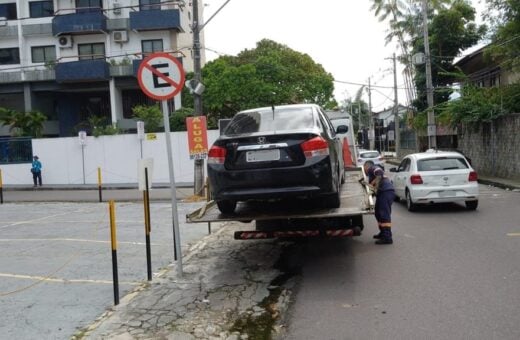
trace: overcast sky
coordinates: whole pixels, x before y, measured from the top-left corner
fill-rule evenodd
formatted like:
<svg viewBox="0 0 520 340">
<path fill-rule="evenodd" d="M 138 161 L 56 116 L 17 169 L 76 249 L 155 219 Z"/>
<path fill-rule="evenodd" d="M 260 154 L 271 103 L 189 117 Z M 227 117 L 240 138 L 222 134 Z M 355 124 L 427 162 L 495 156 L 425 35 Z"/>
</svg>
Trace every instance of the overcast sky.
<svg viewBox="0 0 520 340">
<path fill-rule="evenodd" d="M 204 29 L 206 56 L 208 61 L 217 58 L 219 54 L 237 55 L 241 50 L 254 48 L 257 42 L 265 38 L 281 43 L 294 50 L 310 55 L 314 61 L 322 65 L 327 72 L 331 73 L 336 81 L 334 95 L 338 102 L 348 97 L 354 97 L 360 85 L 345 84 L 340 82 L 366 84 L 370 76 L 373 85 L 393 87 L 392 61 L 389 59 L 396 50 L 395 42 L 386 46 L 384 40 L 387 24 L 379 22 L 370 9 L 371 1 L 365 0 L 231 0 L 208 24 Z M 393 90 L 389 88 L 374 88 L 372 99 L 373 112 L 380 111 L 391 106 L 393 99 Z M 206 21 L 226 0 L 205 0 L 204 17 Z M 407 104 L 403 91 L 398 91 L 399 103 Z M 402 76 L 398 71 L 398 87 L 404 87 Z M 369 101 L 365 92 L 364 100 Z M 472 0 L 476 3 L 480 0 Z"/>
</svg>

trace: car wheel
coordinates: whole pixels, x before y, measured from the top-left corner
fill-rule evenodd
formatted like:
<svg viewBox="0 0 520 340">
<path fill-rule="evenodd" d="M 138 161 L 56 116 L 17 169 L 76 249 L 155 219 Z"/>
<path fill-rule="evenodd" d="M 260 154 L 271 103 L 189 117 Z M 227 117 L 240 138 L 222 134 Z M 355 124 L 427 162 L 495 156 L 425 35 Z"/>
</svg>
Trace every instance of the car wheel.
<svg viewBox="0 0 520 340">
<path fill-rule="evenodd" d="M 478 200 L 473 200 L 475 201 L 466 201 L 465 203 L 467 211 L 468 210 L 476 210 L 478 206 Z"/>
<path fill-rule="evenodd" d="M 417 205 L 412 202 L 411 196 L 408 190 L 407 189 L 405 194 L 406 196 L 406 203 L 408 211 L 413 212 L 417 210 Z"/>
<path fill-rule="evenodd" d="M 219 200 L 218 202 L 217 200 L 217 205 L 221 213 L 226 214 L 232 214 L 234 211 L 236 207 L 237 203 L 235 200 Z"/>
<path fill-rule="evenodd" d="M 340 170 L 341 182 L 341 184 L 344 184 L 345 182 L 345 170 Z"/>
</svg>

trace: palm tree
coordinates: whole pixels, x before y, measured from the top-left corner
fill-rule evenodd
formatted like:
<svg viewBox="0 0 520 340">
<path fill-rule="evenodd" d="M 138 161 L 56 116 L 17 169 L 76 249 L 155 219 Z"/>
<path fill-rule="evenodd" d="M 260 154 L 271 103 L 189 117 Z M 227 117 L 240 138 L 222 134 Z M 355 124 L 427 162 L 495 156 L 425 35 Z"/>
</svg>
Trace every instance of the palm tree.
<svg viewBox="0 0 520 340">
<path fill-rule="evenodd" d="M 22 136 L 41 137 L 43 129 L 43 125 L 47 118 L 43 113 L 36 111 L 26 112 L 26 113 L 4 108 L 0 108 L 0 124 L 7 126 L 9 126 L 9 130 L 13 136 Z"/>
</svg>

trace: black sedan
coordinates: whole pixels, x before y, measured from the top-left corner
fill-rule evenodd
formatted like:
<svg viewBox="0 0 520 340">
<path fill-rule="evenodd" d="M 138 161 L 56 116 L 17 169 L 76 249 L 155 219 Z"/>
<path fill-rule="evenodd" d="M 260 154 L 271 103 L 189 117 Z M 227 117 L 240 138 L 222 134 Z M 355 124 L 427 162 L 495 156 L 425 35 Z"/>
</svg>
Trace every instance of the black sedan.
<svg viewBox="0 0 520 340">
<path fill-rule="evenodd" d="M 326 207 L 337 208 L 340 204 L 340 188 L 344 180 L 344 176 L 341 141 L 335 134 L 347 132 L 347 126 L 341 125 L 335 129 L 321 108 L 313 104 L 301 104 L 260 108 L 243 111 L 236 114 L 223 132 L 210 149 L 208 157 L 208 175 L 210 183 L 210 189 L 220 211 L 225 214 L 233 213 L 236 207 L 237 201 L 278 199 L 290 197 L 318 198 Z"/>
</svg>

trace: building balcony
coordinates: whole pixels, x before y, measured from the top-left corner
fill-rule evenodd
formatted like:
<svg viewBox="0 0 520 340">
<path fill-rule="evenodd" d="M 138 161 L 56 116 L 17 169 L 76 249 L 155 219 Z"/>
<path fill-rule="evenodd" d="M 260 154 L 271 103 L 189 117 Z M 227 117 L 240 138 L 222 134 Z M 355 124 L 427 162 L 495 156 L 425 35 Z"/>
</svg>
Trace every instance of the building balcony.
<svg viewBox="0 0 520 340">
<path fill-rule="evenodd" d="M 41 69 L 39 70 L 31 70 L 25 71 L 25 81 L 54 81 L 56 78 L 54 69 Z"/>
<path fill-rule="evenodd" d="M 0 26 L 0 37 L 4 38 L 13 37 L 13 38 L 18 36 L 18 31 L 17 26 Z"/>
<path fill-rule="evenodd" d="M 55 36 L 63 34 L 79 34 L 98 33 L 107 32 L 107 18 L 102 11 L 93 11 L 89 12 L 82 12 L 55 16 L 52 22 L 52 32 Z"/>
<path fill-rule="evenodd" d="M 22 31 L 24 36 L 37 35 L 51 35 L 53 31 L 52 30 L 52 24 L 50 23 L 42 23 L 40 24 L 26 24 L 22 25 Z"/>
<path fill-rule="evenodd" d="M 58 63 L 55 68 L 56 82 L 74 82 L 97 81 L 105 81 L 110 79 L 110 73 L 109 64 L 103 59 L 94 59 L 92 60 L 83 60 L 72 62 Z"/>
<path fill-rule="evenodd" d="M 157 30 L 177 30 L 183 33 L 183 29 L 181 25 L 180 14 L 179 9 L 172 9 L 170 10 L 147 10 L 135 12 L 130 12 L 130 29 L 138 31 Z"/>
<path fill-rule="evenodd" d="M 5 72 L 0 70 L 0 83 L 14 83 L 21 82 L 22 80 L 22 75 L 20 71 L 14 72 Z"/>
</svg>

